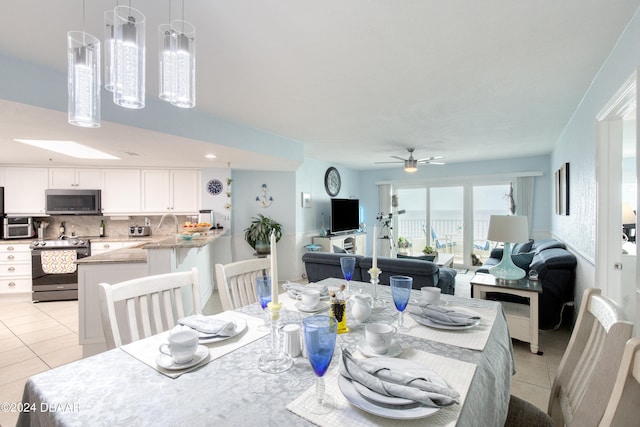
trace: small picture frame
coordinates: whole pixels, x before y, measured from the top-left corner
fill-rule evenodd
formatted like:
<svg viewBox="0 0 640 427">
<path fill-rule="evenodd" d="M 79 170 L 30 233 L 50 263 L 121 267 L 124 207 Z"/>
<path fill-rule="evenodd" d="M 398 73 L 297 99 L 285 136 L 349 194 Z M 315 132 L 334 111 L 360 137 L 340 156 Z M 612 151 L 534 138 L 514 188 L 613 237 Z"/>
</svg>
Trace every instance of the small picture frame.
<svg viewBox="0 0 640 427">
<path fill-rule="evenodd" d="M 304 208 L 310 208 L 311 206 L 311 197 L 310 193 L 301 192 L 301 207 Z"/>
</svg>

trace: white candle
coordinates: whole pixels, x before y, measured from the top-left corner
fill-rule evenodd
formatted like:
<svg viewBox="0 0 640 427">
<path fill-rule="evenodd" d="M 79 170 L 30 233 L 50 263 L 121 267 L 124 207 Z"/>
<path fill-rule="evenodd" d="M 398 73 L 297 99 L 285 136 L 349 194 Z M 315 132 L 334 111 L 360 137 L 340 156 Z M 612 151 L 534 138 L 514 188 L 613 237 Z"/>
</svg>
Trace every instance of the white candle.
<svg viewBox="0 0 640 427">
<path fill-rule="evenodd" d="M 270 253 L 271 271 L 272 293 L 272 304 L 278 304 L 278 288 L 277 267 L 276 244 L 276 238 L 273 230 L 270 237 Z"/>
<path fill-rule="evenodd" d="M 373 257 L 372 267 L 373 269 L 377 269 L 377 225 L 374 225 L 373 232 L 373 252 L 372 259 Z"/>
</svg>

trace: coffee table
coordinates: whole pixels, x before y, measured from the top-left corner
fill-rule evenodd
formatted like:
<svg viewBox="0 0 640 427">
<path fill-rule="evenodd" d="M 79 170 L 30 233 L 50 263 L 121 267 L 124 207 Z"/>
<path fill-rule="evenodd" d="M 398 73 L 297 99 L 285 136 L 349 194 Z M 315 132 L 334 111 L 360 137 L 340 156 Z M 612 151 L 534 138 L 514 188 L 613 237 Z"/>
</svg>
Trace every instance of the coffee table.
<svg viewBox="0 0 640 427">
<path fill-rule="evenodd" d="M 453 264 L 454 256 L 453 254 L 442 253 L 438 253 L 438 257 L 434 259 L 434 262 L 439 266 L 437 267 L 442 267 L 453 268 Z"/>
<path fill-rule="evenodd" d="M 539 352 L 538 337 L 538 296 L 542 291 L 542 287 L 539 281 L 524 279 L 512 282 L 506 282 L 498 280 L 493 275 L 484 273 L 476 273 L 473 277 L 470 282 L 473 298 L 486 299 L 486 293 L 499 293 L 524 297 L 529 299 L 529 305 L 516 303 L 512 302 L 500 301 L 504 309 L 511 337 L 526 342 L 530 343 L 530 352 L 536 354 L 543 354 Z"/>
</svg>

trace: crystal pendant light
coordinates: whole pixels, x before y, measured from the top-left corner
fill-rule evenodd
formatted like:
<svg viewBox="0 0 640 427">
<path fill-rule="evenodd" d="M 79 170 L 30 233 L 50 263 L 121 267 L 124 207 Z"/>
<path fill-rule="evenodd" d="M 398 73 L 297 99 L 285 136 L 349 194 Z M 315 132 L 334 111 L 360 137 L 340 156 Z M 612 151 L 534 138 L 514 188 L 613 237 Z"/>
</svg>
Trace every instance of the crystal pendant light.
<svg viewBox="0 0 640 427">
<path fill-rule="evenodd" d="M 194 108 L 196 103 L 195 98 L 195 27 L 189 22 L 182 20 L 176 20 L 171 22 L 171 50 L 173 62 L 173 66 L 171 78 L 171 97 L 170 101 L 172 105 L 182 108 Z"/>
<path fill-rule="evenodd" d="M 126 108 L 139 109 L 145 107 L 145 17 L 141 12 L 129 6 L 117 6 L 114 10 L 114 52 L 113 56 L 115 69 L 115 79 L 113 100 L 115 104 Z"/>
<path fill-rule="evenodd" d="M 171 102 L 172 97 L 173 97 L 171 88 L 172 84 L 172 71 L 174 64 L 173 55 L 171 51 L 171 39 L 172 37 L 170 24 L 160 24 L 158 33 L 159 37 L 158 43 L 160 47 L 159 52 L 159 98 L 164 101 Z"/>
<path fill-rule="evenodd" d="M 114 51 L 114 10 L 109 10 L 104 13 L 104 45 L 103 49 L 104 53 L 104 86 L 107 91 L 113 92 L 114 90 L 115 73 L 113 57 Z"/>
<path fill-rule="evenodd" d="M 68 79 L 68 122 L 76 126 L 93 128 L 100 127 L 100 41 L 95 37 L 82 31 L 71 31 L 67 33 Z"/>
</svg>

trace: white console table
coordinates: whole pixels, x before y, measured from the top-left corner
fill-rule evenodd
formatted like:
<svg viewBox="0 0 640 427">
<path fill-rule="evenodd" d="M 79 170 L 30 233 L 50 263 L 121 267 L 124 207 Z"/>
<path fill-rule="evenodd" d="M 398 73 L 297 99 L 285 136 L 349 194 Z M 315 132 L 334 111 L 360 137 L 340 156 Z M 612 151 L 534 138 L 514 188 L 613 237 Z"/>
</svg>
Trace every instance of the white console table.
<svg viewBox="0 0 640 427">
<path fill-rule="evenodd" d="M 324 237 L 318 236 L 312 238 L 312 243 L 323 247 L 318 252 L 334 252 L 333 247 L 335 246 L 345 250 L 348 253 L 366 256 L 366 233 L 354 233 L 350 234 L 344 234 L 332 235 Z"/>
</svg>

